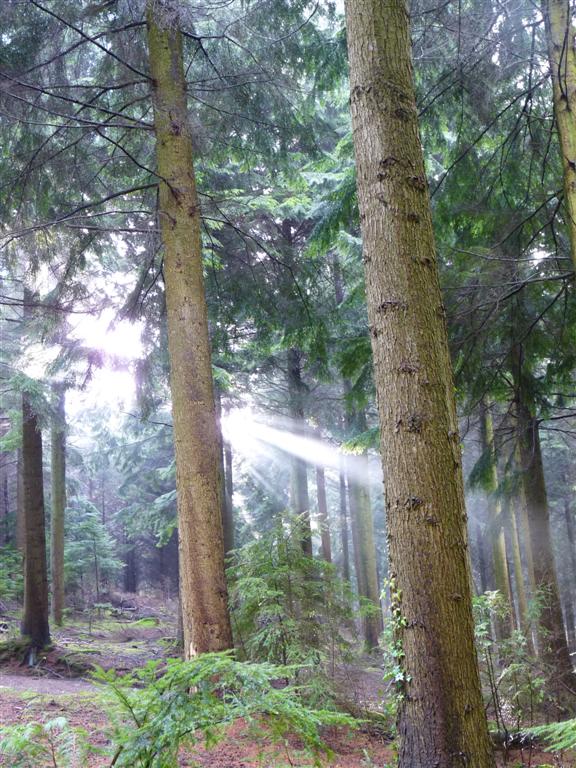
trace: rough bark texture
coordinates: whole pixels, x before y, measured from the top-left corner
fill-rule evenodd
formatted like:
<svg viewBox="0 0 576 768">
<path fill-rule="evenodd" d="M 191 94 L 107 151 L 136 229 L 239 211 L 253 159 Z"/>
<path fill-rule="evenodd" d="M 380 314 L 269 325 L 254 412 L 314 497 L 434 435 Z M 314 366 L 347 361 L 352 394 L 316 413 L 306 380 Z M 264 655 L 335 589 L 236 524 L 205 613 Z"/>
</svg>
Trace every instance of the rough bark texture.
<svg viewBox="0 0 576 768">
<path fill-rule="evenodd" d="M 30 405 L 28 395 L 24 393 L 22 397 L 22 461 L 23 483 L 23 510 L 25 543 L 24 566 L 24 603 L 21 634 L 29 638 L 33 647 L 39 649 L 50 643 L 48 586 L 42 456 L 42 437 L 37 418 Z"/>
<path fill-rule="evenodd" d="M 291 458 L 292 466 L 291 487 L 293 511 L 301 523 L 302 537 L 302 548 L 305 553 L 312 556 L 312 540 L 307 469 L 307 463 L 296 455 Z M 305 434 L 305 388 L 301 373 L 301 355 L 298 349 L 290 348 L 287 354 L 287 375 L 290 415 L 293 422 L 293 430 L 299 434 Z"/>
<path fill-rule="evenodd" d="M 480 432 L 483 452 L 487 458 L 487 485 L 489 509 L 489 518 L 488 527 L 491 543 L 494 587 L 500 594 L 505 602 L 508 613 L 508 620 L 496 615 L 494 619 L 494 625 L 498 639 L 509 636 L 514 627 L 513 617 L 514 613 L 506 548 L 505 534 L 503 524 L 503 513 L 502 504 L 498 494 L 498 488 L 499 484 L 492 415 L 486 405 L 482 403 L 480 415 Z"/>
<path fill-rule="evenodd" d="M 325 473 L 323 467 L 317 467 L 316 472 L 317 497 L 318 505 L 318 521 L 320 529 L 321 541 L 321 550 L 322 558 L 331 564 L 332 561 L 331 543 L 330 530 L 330 521 L 328 511 L 326 493 Z"/>
<path fill-rule="evenodd" d="M 564 207 L 573 263 L 576 269 L 576 58 L 575 41 L 576 29 L 573 22 L 570 0 L 542 0 L 542 11 L 545 19 L 548 54 L 553 85 L 554 110 L 560 144 L 563 173 Z"/>
<path fill-rule="evenodd" d="M 525 493 L 530 546 L 534 568 L 535 586 L 542 593 L 543 603 L 540 621 L 545 637 L 541 637 L 539 645 L 542 658 L 550 665 L 551 677 L 558 682 L 558 693 L 564 694 L 560 687 L 576 691 L 576 678 L 574 674 L 565 634 L 551 538 L 550 523 L 547 495 L 540 443 L 538 420 L 533 417 L 526 403 L 521 400 L 516 403 L 517 424 L 523 486 Z M 523 392 L 520 388 L 519 392 L 520 398 Z"/>
<path fill-rule="evenodd" d="M 52 388 L 56 398 L 56 409 L 52 420 L 51 435 L 51 478 L 52 500 L 51 539 L 52 614 L 54 621 L 57 625 L 62 625 L 64 602 L 64 530 L 66 499 L 66 431 L 65 408 L 65 391 L 63 387 L 57 385 Z"/>
<path fill-rule="evenodd" d="M 207 314 L 203 276 L 200 211 L 194 176 L 192 146 L 187 106 L 181 35 L 177 27 L 178 4 L 172 0 L 149 0 L 147 12 L 149 59 L 152 78 L 157 162 L 159 178 L 159 213 L 164 249 L 164 268 L 176 467 L 180 553 L 180 579 L 185 655 L 190 657 L 202 652 L 219 651 L 233 646 L 227 603 L 221 511 L 221 487 L 218 431 L 215 411 Z"/>
<path fill-rule="evenodd" d="M 481 693 L 473 636 L 469 563 L 460 451 L 445 321 L 436 265 L 434 240 L 413 85 L 408 15 L 403 1 L 347 0 L 346 9 L 351 88 L 351 105 L 370 327 L 381 428 L 381 445 L 385 480 L 391 574 L 396 586 L 395 599 L 404 619 L 398 629 L 405 654 L 405 683 L 399 723 L 399 761 L 401 768 L 485 768 L 494 764 Z"/>
</svg>

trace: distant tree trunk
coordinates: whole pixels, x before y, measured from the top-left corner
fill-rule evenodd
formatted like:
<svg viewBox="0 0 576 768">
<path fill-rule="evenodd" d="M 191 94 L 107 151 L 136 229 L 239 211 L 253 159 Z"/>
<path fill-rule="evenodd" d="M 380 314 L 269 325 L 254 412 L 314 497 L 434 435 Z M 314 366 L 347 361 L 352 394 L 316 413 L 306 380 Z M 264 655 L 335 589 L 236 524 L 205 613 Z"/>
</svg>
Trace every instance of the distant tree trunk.
<svg viewBox="0 0 576 768">
<path fill-rule="evenodd" d="M 380 601 L 380 591 L 377 567 L 377 556 L 375 542 L 372 506 L 369 489 L 368 464 L 366 455 L 350 455 L 348 459 L 348 477 L 350 517 L 355 531 L 354 543 L 359 595 L 368 600 L 375 608 L 363 619 L 363 630 L 365 643 L 368 649 L 376 649 L 383 626 L 383 620 Z"/>
<path fill-rule="evenodd" d="M 312 538 L 310 518 L 310 508 L 307 471 L 307 463 L 298 456 L 292 456 L 292 496 L 293 510 L 302 525 L 302 548 L 305 553 L 312 556 Z M 301 367 L 301 354 L 299 350 L 292 348 L 287 352 L 287 373 L 290 415 L 293 422 L 293 428 L 297 434 L 304 435 L 305 431 L 304 417 L 305 413 L 305 386 L 302 380 Z"/>
<path fill-rule="evenodd" d="M 220 465 L 217 421 L 215 412 L 207 313 L 203 274 L 200 207 L 195 185 L 191 132 L 187 104 L 181 34 L 179 30 L 178 6 L 170 0 L 147 0 L 147 20 L 149 61 L 153 85 L 154 120 L 159 187 L 159 217 L 164 247 L 164 270 L 175 450 L 180 552 L 180 582 L 185 656 L 189 658 L 203 652 L 214 652 L 233 647 L 224 566 Z"/>
<path fill-rule="evenodd" d="M 403 651 L 404 682 L 399 717 L 399 768 L 491 768 L 495 763 L 488 732 L 475 651 L 462 472 L 453 384 L 441 294 L 438 281 L 431 215 L 419 130 L 412 71 L 408 13 L 404 0 L 346 0 L 352 119 L 369 320 L 380 420 L 393 600 L 404 619 L 397 628 Z"/>
<path fill-rule="evenodd" d="M 340 503 L 339 507 L 340 515 L 340 526 L 342 557 L 342 578 L 346 581 L 350 581 L 349 537 L 348 529 L 347 508 L 347 497 L 346 476 L 344 471 L 341 467 L 339 475 L 339 497 Z"/>
<path fill-rule="evenodd" d="M 138 589 L 138 579 L 137 556 L 136 546 L 132 543 L 127 550 L 125 557 L 124 580 L 124 591 L 130 593 L 136 593 Z"/>
<path fill-rule="evenodd" d="M 497 460 L 494 441 L 494 433 L 492 417 L 486 405 L 482 404 L 480 410 L 480 430 L 483 454 L 487 457 L 487 486 L 489 509 L 489 517 L 488 528 L 491 542 L 494 585 L 504 600 L 508 613 L 507 619 L 503 619 L 497 614 L 494 618 L 494 625 L 498 639 L 508 637 L 514 628 L 514 613 L 508 568 L 502 504 L 498 494 L 498 477 Z"/>
<path fill-rule="evenodd" d="M 485 593 L 489 588 L 489 574 L 486 559 L 484 540 L 484 534 L 482 526 L 477 520 L 474 525 L 476 534 L 476 544 L 478 560 L 478 569 L 479 581 L 477 588 L 480 594 Z"/>
<path fill-rule="evenodd" d="M 546 486 L 541 452 L 538 421 L 532 414 L 524 399 L 524 387 L 520 384 L 517 388 L 516 414 L 521 463 L 522 479 L 526 501 L 530 547 L 533 561 L 536 587 L 542 594 L 543 605 L 540 621 L 545 634 L 540 643 L 542 657 L 550 666 L 553 679 L 572 690 L 576 690 L 576 683 L 565 635 L 551 537 L 549 513 Z"/>
<path fill-rule="evenodd" d="M 215 397 L 215 403 L 218 431 L 221 487 L 222 518 L 224 551 L 225 557 L 234 549 L 234 521 L 232 501 L 232 490 L 233 486 L 232 467 L 232 450 L 230 444 L 223 439 L 221 423 L 222 417 L 222 411 L 221 394 L 219 386 L 215 385 L 214 391 Z"/>
<path fill-rule="evenodd" d="M 517 505 L 515 501 L 510 497 L 506 500 L 505 509 L 505 520 L 510 532 L 510 537 L 516 589 L 516 593 L 518 604 L 518 611 L 519 625 L 526 638 L 529 651 L 533 653 L 533 647 L 530 622 L 528 615 L 528 602 L 524 574 L 523 570 L 519 534 L 515 509 Z"/>
<path fill-rule="evenodd" d="M 225 482 L 225 507 L 224 530 L 224 547 L 226 556 L 234 549 L 235 543 L 234 518 L 233 493 L 233 460 L 232 447 L 230 443 L 225 440 L 224 446 Z"/>
<path fill-rule="evenodd" d="M 37 417 L 31 407 L 28 394 L 22 393 L 22 456 L 24 531 L 25 537 L 24 592 L 24 604 L 21 631 L 22 635 L 30 638 L 32 647 L 39 649 L 50 643 L 47 561 L 42 458 L 42 437 Z"/>
<path fill-rule="evenodd" d="M 572 625 L 569 629 L 571 639 L 572 647 L 576 649 L 576 617 L 574 608 L 574 604 L 576 585 L 576 539 L 574 529 L 574 523 L 571 502 L 571 498 L 565 498 L 564 503 L 564 514 L 572 569 L 572 577 L 570 580 L 570 588 L 568 591 L 568 599 L 571 603 L 570 614 L 572 618 Z M 567 478 L 565 475 L 564 479 L 567 484 Z"/>
<path fill-rule="evenodd" d="M 66 499 L 66 427 L 65 404 L 65 390 L 63 386 L 53 385 L 53 392 L 56 398 L 55 412 L 52 419 L 51 434 L 51 474 L 52 496 L 51 543 L 52 610 L 52 616 L 57 625 L 62 625 L 64 602 L 64 530 Z"/>
<path fill-rule="evenodd" d="M 570 0 L 542 0 L 542 10 L 545 22 L 549 62 L 553 86 L 554 113 L 559 137 L 563 174 L 565 216 L 571 248 L 573 264 L 576 269 L 576 55 L 575 44 L 576 28 L 573 22 L 573 13 Z"/>
<path fill-rule="evenodd" d="M 24 508 L 23 470 L 22 450 L 20 447 L 17 451 L 16 482 L 16 545 L 21 554 L 24 555 L 25 545 L 25 531 Z"/>
<path fill-rule="evenodd" d="M 330 531 L 330 521 L 328 512 L 326 493 L 325 473 L 323 467 L 316 467 L 316 477 L 318 508 L 318 519 L 321 537 L 321 551 L 323 559 L 330 563 L 332 562 L 331 542 Z"/>
</svg>

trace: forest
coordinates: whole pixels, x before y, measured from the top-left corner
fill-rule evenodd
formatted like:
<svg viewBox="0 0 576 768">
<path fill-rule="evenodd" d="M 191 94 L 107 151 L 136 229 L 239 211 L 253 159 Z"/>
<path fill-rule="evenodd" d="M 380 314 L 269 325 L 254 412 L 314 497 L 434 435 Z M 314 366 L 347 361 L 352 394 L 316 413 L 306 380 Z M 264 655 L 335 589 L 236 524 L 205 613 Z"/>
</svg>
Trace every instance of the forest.
<svg viewBox="0 0 576 768">
<path fill-rule="evenodd" d="M 304 768 L 567 768 L 576 766 L 576 0 L 0 0 L 0 765 L 9 768 Z"/>
</svg>

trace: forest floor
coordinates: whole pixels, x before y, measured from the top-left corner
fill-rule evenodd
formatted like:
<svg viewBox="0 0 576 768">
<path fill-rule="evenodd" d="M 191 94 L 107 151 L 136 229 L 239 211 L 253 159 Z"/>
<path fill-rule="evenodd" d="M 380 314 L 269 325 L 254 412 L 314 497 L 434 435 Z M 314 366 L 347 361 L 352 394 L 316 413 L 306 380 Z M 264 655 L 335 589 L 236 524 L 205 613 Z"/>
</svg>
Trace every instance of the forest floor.
<svg viewBox="0 0 576 768">
<path fill-rule="evenodd" d="M 108 610 L 87 614 L 69 616 L 64 627 L 53 632 L 54 648 L 37 660 L 36 666 L 23 665 L 18 658 L 0 662 L 0 726 L 41 722 L 63 717 L 71 726 L 85 728 L 90 742 L 98 747 L 106 747 L 110 723 L 96 685 L 90 681 L 90 669 L 95 665 L 123 673 L 140 666 L 150 659 L 160 659 L 177 655 L 173 642 L 175 605 L 165 600 L 140 599 L 125 610 L 117 610 L 113 616 Z M 256 740 L 244 723 L 238 722 L 228 732 L 225 740 L 208 751 L 202 748 L 182 755 L 180 765 L 187 768 L 194 766 L 221 768 L 280 768 L 312 766 L 312 760 L 303 750 L 296 733 L 287 745 L 278 746 L 267 740 Z M 395 754 L 391 742 L 379 732 L 330 728 L 322 736 L 334 754 L 329 764 L 337 768 L 383 768 L 394 764 Z M 373 664 L 367 667 L 346 667 L 339 670 L 340 685 L 357 709 L 379 709 L 383 695 L 382 671 Z M 515 751 L 505 756 L 499 752 L 498 766 L 508 765 L 512 768 L 550 766 L 557 768 L 576 768 L 576 759 L 537 752 Z M 16 615 L 3 615 L 1 641 L 17 635 Z M 94 755 L 82 768 L 104 768 L 110 761 Z M 10 767 L 0 757 L 0 766 Z"/>
</svg>

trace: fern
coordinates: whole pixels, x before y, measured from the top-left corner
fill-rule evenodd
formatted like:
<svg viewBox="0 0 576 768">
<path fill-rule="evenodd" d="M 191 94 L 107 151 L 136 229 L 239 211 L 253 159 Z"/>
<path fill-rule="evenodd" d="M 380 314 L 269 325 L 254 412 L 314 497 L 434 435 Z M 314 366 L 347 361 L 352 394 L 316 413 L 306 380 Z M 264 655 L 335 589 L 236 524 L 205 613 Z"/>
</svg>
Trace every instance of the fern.
<svg viewBox="0 0 576 768">
<path fill-rule="evenodd" d="M 548 751 L 560 752 L 566 750 L 576 749 L 576 718 L 568 720 L 535 727 L 529 731 L 529 735 L 542 739 L 547 745 Z"/>
</svg>

